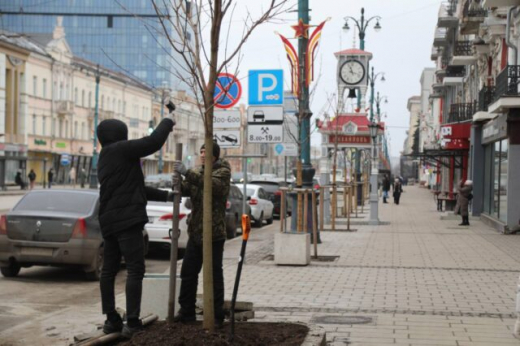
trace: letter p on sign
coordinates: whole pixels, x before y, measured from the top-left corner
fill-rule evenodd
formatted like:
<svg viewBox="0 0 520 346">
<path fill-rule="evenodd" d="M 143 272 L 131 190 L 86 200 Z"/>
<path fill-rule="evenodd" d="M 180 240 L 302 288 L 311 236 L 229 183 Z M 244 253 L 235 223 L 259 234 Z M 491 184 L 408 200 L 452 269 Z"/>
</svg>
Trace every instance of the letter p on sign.
<svg viewBox="0 0 520 346">
<path fill-rule="evenodd" d="M 249 105 L 283 105 L 283 70 L 251 70 L 249 73 Z"/>
</svg>

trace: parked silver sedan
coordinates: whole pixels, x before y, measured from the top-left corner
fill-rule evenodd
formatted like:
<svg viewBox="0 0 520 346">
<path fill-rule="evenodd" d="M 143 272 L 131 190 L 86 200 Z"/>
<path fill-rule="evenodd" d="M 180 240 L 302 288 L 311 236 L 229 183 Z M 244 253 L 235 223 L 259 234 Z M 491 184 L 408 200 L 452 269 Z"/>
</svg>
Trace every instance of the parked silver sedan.
<svg viewBox="0 0 520 346">
<path fill-rule="evenodd" d="M 0 215 L 0 271 L 4 277 L 14 277 L 18 275 L 21 268 L 36 265 L 65 266 L 72 265 L 77 266 L 84 270 L 89 280 L 99 280 L 103 261 L 103 241 L 98 220 L 99 198 L 99 192 L 95 190 L 59 190 L 34 190 L 26 194 L 15 206 L 12 210 L 5 215 Z M 146 245 L 148 235 L 143 230 Z"/>
</svg>

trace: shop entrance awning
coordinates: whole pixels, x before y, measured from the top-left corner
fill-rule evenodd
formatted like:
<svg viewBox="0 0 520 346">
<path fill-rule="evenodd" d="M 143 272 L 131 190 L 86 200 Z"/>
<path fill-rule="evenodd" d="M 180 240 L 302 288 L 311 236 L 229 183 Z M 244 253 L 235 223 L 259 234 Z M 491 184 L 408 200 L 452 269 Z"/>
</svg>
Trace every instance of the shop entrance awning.
<svg viewBox="0 0 520 346">
<path fill-rule="evenodd" d="M 453 158 L 453 167 L 461 169 L 463 168 L 463 157 L 468 155 L 468 150 L 459 150 L 437 149 L 426 149 L 422 152 L 418 153 L 412 153 L 403 156 L 409 157 L 414 159 L 418 159 L 425 163 L 429 163 L 433 165 L 439 164 L 450 169 L 451 165 L 449 162 L 445 162 L 443 159 L 449 158 Z"/>
</svg>

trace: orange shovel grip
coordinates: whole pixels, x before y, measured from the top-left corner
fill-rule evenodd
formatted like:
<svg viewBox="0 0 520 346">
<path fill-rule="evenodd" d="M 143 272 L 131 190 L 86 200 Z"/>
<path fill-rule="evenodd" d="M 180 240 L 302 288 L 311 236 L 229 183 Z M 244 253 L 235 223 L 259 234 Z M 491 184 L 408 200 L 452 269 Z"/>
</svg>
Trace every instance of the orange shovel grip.
<svg viewBox="0 0 520 346">
<path fill-rule="evenodd" d="M 247 241 L 248 240 L 251 229 L 251 223 L 249 215 L 243 214 L 242 217 L 242 239 Z"/>
</svg>

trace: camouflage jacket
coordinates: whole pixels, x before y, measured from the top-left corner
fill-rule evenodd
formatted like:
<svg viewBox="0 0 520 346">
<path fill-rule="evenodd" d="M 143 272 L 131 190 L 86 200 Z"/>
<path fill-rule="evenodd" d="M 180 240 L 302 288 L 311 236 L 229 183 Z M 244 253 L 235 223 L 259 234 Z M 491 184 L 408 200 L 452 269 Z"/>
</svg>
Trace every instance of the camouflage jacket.
<svg viewBox="0 0 520 346">
<path fill-rule="evenodd" d="M 213 241 L 226 240 L 226 204 L 230 189 L 231 171 L 229 163 L 225 160 L 219 159 L 213 164 L 212 183 L 212 209 Z M 182 196 L 190 197 L 192 204 L 191 214 L 188 222 L 188 236 L 198 244 L 202 244 L 203 226 L 203 190 L 204 168 L 200 168 L 188 170 L 182 183 Z"/>
</svg>

